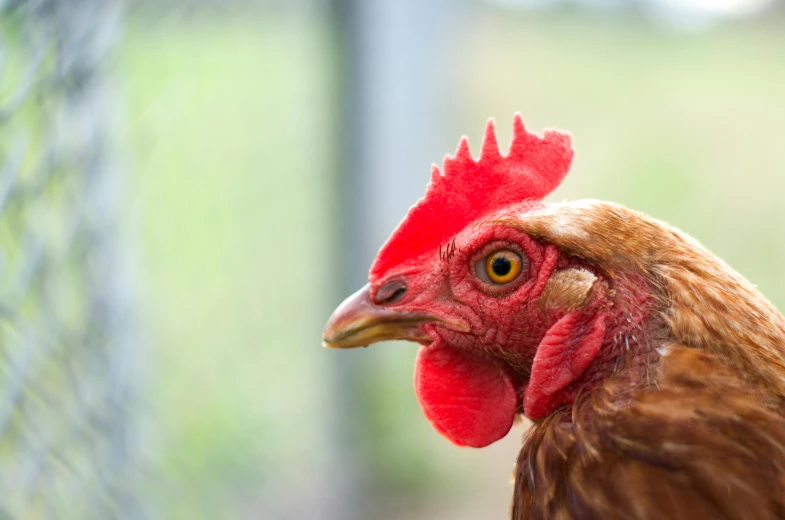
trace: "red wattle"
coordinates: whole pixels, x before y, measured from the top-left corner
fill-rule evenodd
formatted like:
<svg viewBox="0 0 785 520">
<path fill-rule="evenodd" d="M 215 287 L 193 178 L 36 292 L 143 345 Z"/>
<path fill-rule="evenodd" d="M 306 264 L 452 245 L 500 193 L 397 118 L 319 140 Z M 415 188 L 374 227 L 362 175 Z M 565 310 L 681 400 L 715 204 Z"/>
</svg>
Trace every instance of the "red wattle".
<svg viewBox="0 0 785 520">
<path fill-rule="evenodd" d="M 533 361 L 531 376 L 525 392 L 524 403 L 524 412 L 526 417 L 533 420 L 543 419 L 562 404 L 561 391 L 580 376 L 591 364 L 599 352 L 606 329 L 606 316 L 602 312 L 588 317 L 577 310 L 565 315 L 552 326 L 541 341 L 539 345 Z"/>
<path fill-rule="evenodd" d="M 437 431 L 457 445 L 479 448 L 484 447 L 504 437 L 512 427 L 515 413 L 519 405 L 518 398 L 512 382 L 501 366 L 495 360 L 477 356 L 468 352 L 440 345 L 421 347 L 417 357 L 414 380 L 416 392 L 424 414 Z"/>
</svg>

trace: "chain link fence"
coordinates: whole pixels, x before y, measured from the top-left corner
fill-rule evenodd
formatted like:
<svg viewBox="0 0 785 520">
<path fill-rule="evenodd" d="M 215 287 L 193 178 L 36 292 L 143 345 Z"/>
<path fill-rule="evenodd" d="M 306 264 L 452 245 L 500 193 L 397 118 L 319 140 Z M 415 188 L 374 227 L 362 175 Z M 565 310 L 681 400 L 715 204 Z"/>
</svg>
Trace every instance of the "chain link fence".
<svg viewBox="0 0 785 520">
<path fill-rule="evenodd" d="M 134 437 L 134 387 L 138 359 L 125 233 L 120 225 L 122 172 L 113 161 L 113 103 L 103 64 L 120 27 L 121 6 L 113 2 L 96 0 L 32 0 L 0 3 L 0 519 L 57 518 L 138 518 L 142 513 L 134 491 L 138 441 Z"/>
</svg>

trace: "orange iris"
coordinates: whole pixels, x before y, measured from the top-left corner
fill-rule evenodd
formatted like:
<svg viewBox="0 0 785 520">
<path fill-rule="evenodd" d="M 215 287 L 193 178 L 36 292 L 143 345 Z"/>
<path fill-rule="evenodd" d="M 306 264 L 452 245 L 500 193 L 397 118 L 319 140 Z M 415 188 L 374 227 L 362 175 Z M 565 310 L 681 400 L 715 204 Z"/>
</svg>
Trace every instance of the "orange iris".
<svg viewBox="0 0 785 520">
<path fill-rule="evenodd" d="M 505 249 L 496 251 L 486 256 L 485 265 L 486 274 L 493 283 L 498 284 L 506 284 L 514 280 L 520 275 L 522 268 L 522 261 L 520 255 L 514 251 Z"/>
</svg>

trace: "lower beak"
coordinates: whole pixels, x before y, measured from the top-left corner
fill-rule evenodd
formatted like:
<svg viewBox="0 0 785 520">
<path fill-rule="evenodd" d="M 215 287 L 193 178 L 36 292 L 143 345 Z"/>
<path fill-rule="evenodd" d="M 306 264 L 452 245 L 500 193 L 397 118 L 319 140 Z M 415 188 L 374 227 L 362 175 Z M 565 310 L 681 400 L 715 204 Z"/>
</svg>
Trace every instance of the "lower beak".
<svg viewBox="0 0 785 520">
<path fill-rule="evenodd" d="M 323 334 L 323 346 L 329 348 L 355 348 L 386 340 L 405 340 L 423 343 L 433 339 L 421 329 L 422 324 L 442 321 L 429 314 L 394 310 L 378 306 L 371 301 L 369 284 L 367 285 L 346 299 L 334 312 L 328 321 Z"/>
</svg>

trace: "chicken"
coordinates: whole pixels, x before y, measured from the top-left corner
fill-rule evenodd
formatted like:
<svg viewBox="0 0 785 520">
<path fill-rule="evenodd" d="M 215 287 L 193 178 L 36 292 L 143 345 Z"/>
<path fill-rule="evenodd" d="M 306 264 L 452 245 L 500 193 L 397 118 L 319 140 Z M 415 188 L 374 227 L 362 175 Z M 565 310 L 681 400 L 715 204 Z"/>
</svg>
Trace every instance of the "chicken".
<svg viewBox="0 0 785 520">
<path fill-rule="evenodd" d="M 542 200 L 561 183 L 573 157 L 569 135 L 551 131 L 540 137 L 527 132 L 519 115 L 515 115 L 510 152 L 504 157 L 499 150 L 492 120 L 488 124 L 479 160 L 474 160 L 464 137 L 455 155 L 444 159 L 443 173 L 434 165 L 428 189 L 381 249 L 370 269 L 369 284 L 347 299 L 332 315 L 323 334 L 325 347 L 350 348 L 396 338 L 420 343 L 413 382 L 422 410 L 435 429 L 458 446 L 484 447 L 506 436 L 519 414 L 531 420 L 514 472 L 512 519 L 698 519 L 785 518 L 785 319 L 752 285 L 692 238 L 666 224 L 616 204 L 589 200 L 549 204 Z"/>
</svg>

